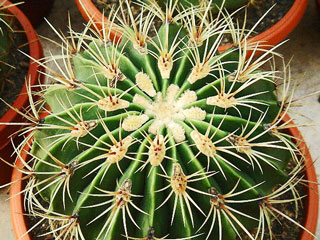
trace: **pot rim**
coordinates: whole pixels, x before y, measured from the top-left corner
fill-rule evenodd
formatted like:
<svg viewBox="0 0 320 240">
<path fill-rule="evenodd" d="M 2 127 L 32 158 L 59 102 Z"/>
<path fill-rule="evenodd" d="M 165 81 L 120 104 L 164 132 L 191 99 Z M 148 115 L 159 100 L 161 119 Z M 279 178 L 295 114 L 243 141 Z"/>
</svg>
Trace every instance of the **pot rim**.
<svg viewBox="0 0 320 240">
<path fill-rule="evenodd" d="M 305 155 L 306 177 L 308 181 L 308 196 L 306 197 L 304 213 L 304 222 L 303 226 L 313 233 L 315 233 L 317 226 L 319 205 L 319 201 L 317 179 L 315 168 L 309 151 L 306 145 L 298 128 L 294 127 L 287 130 L 294 137 L 302 140 L 300 144 L 299 143 L 299 148 L 304 155 Z M 20 192 L 23 187 L 22 181 L 16 181 L 22 178 L 22 173 L 16 169 L 13 169 L 12 177 L 11 182 L 17 182 L 12 185 L 10 191 L 10 210 L 13 228 L 16 238 L 20 240 L 32 240 L 29 234 L 24 235 L 28 230 L 24 213 L 23 200 L 23 196 L 20 194 L 14 197 L 13 196 Z M 315 239 L 307 232 L 301 229 L 301 235 L 299 240 L 311 240 Z M 31 147 L 27 144 L 21 154 L 21 159 L 26 159 L 28 156 L 27 152 L 29 149 Z M 293 122 L 288 115 L 284 115 L 283 121 L 289 123 L 290 126 Z M 19 168 L 24 166 L 19 158 L 16 163 Z"/>
<path fill-rule="evenodd" d="M 43 56 L 43 52 L 41 44 L 35 31 L 32 25 L 28 19 L 18 7 L 12 6 L 6 10 L 11 14 L 17 19 L 24 30 L 29 44 L 29 54 L 33 59 L 40 60 Z M 29 78 L 31 85 L 35 85 L 38 81 L 43 81 L 43 75 L 40 75 L 39 70 L 40 72 L 41 67 L 30 58 L 28 70 L 26 78 L 29 82 Z M 11 134 L 19 129 L 19 126 L 12 126 L 0 125 L 0 133 L 1 137 L 0 142 L 0 149 L 3 149 L 10 141 L 9 137 Z M 21 110 L 28 105 L 27 87 L 25 82 L 18 96 L 12 105 L 15 109 Z M 0 119 L 0 122 L 6 122 L 21 121 L 22 117 L 20 115 L 10 108 Z M 8 6 L 13 4 L 8 0 L 4 2 L 4 6 Z"/>
<path fill-rule="evenodd" d="M 249 42 L 258 42 L 264 44 L 270 45 L 269 47 L 265 46 L 261 48 L 269 49 L 273 46 L 279 43 L 287 37 L 293 30 L 298 24 L 302 18 L 306 10 L 307 6 L 308 0 L 296 0 L 292 6 L 282 19 L 265 31 L 261 33 L 254 37 L 248 39 Z M 78 7 L 82 15 L 87 22 L 92 19 L 95 24 L 94 28 L 99 28 L 96 30 L 102 30 L 102 24 L 106 22 L 107 18 L 101 13 L 91 0 L 75 0 Z M 219 52 L 222 52 L 232 47 L 232 44 L 229 44 L 219 47 Z M 256 54 L 261 54 L 261 51 Z"/>
</svg>

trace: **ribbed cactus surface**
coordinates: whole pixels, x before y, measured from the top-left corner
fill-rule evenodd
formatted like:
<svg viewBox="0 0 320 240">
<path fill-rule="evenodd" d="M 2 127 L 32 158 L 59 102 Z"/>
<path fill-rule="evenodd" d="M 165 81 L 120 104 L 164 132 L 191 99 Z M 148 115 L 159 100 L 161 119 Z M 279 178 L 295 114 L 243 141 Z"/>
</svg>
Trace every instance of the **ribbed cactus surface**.
<svg viewBox="0 0 320 240">
<path fill-rule="evenodd" d="M 196 22 L 184 22 L 192 16 L 192 12 L 173 19 L 169 10 L 160 29 L 156 29 L 154 38 L 146 35 L 157 12 L 149 9 L 142 19 L 130 19 L 130 24 L 121 26 L 124 32 L 121 41 L 107 39 L 109 32 L 105 28 L 104 37 L 77 35 L 82 43 L 80 51 L 64 55 L 65 75 L 56 75 L 57 83 L 53 83 L 45 92 L 45 100 L 50 108 L 50 114 L 39 122 L 39 130 L 35 133 L 31 154 L 36 164 L 34 171 L 36 177 L 32 185 L 49 205 L 45 214 L 37 214 L 50 220 L 53 233 L 63 239 L 102 239 L 106 240 L 129 239 L 236 239 L 237 235 L 246 234 L 255 239 L 249 232 L 255 227 L 261 227 L 261 210 L 266 203 L 265 199 L 273 193 L 274 187 L 287 181 L 289 177 L 286 171 L 288 162 L 295 153 L 290 150 L 290 140 L 286 141 L 278 137 L 276 128 L 282 107 L 274 93 L 276 89 L 275 76 L 259 69 L 261 60 L 246 60 L 246 43 L 241 43 L 222 53 L 217 52 L 223 35 L 230 32 L 225 25 L 218 27 L 204 24 L 202 30 Z M 39 205 L 35 204 L 34 213 L 39 211 Z"/>
</svg>

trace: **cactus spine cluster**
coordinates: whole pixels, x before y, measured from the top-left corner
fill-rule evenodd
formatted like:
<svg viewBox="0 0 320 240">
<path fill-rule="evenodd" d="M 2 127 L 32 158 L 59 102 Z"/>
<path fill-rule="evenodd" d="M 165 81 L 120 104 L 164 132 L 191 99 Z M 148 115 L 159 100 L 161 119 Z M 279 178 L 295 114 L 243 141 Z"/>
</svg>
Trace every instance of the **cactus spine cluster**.
<svg viewBox="0 0 320 240">
<path fill-rule="evenodd" d="M 209 19 L 209 15 L 199 9 L 194 8 L 176 13 L 175 3 L 166 5 L 166 12 L 155 3 L 147 5 L 140 3 L 144 9 L 139 17 L 134 18 L 126 1 L 129 14 L 128 19 L 123 19 L 121 13 L 123 7 L 110 14 L 107 26 L 98 33 L 87 27 L 83 33 L 77 33 L 71 30 L 69 39 L 62 36 L 61 55 L 51 58 L 61 73 L 46 68 L 53 81 L 44 92 L 44 101 L 49 106 L 48 115 L 41 120 L 34 106 L 24 115 L 32 122 L 23 129 L 30 134 L 26 141 L 33 137 L 32 148 L 28 153 L 31 160 L 27 162 L 22 159 L 26 168 L 22 170 L 29 180 L 24 191 L 27 209 L 30 213 L 41 218 L 39 224 L 48 219 L 56 239 L 106 240 L 133 239 L 206 239 L 232 240 L 244 235 L 251 239 L 263 239 L 264 231 L 268 229 L 272 237 L 271 217 L 276 215 L 287 216 L 274 206 L 282 202 L 297 202 L 300 198 L 294 188 L 301 180 L 298 175 L 303 166 L 297 148 L 285 131 L 291 125 L 281 120 L 291 105 L 290 74 L 285 69 L 282 75 L 276 70 L 261 70 L 261 66 L 268 63 L 273 50 L 266 51 L 261 57 L 254 58 L 254 53 L 259 50 L 259 44 L 247 43 L 245 34 L 234 26 L 229 15 L 223 14 L 223 19 Z M 235 42 L 233 47 L 221 54 L 218 49 L 225 34 L 231 34 Z M 148 34 L 155 19 L 162 21 L 162 25 L 151 38 Z M 110 39 L 111 29 L 123 32 L 121 39 Z M 279 196 L 292 191 L 295 197 L 278 201 Z M 291 159 L 294 163 L 294 169 L 289 171 L 287 166 Z M 39 196 L 49 204 L 45 206 L 38 201 Z M 119 26 L 114 23 L 115 19 L 119 21 Z"/>
</svg>

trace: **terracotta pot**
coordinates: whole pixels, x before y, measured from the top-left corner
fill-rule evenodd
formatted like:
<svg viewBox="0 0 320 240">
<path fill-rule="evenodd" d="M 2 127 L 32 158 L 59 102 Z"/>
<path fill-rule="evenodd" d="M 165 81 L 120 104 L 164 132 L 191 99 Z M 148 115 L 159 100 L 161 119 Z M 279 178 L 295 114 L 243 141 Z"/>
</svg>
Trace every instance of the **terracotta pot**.
<svg viewBox="0 0 320 240">
<path fill-rule="evenodd" d="M 36 33 L 28 19 L 17 7 L 11 7 L 7 9 L 9 13 L 15 16 L 24 30 L 29 44 L 29 55 L 35 59 L 39 59 L 43 57 L 43 50 Z M 8 161 L 14 161 L 13 157 L 10 157 L 10 154 L 14 152 L 10 141 L 9 136 L 16 132 L 20 127 L 18 126 L 10 126 L 0 125 L 0 156 Z M 29 65 L 27 76 L 28 80 L 30 76 L 30 81 L 32 85 L 38 84 L 39 78 L 40 77 L 42 81 L 43 76 L 39 76 L 39 72 L 42 68 L 37 64 L 30 60 Z M 27 88 L 25 83 L 18 96 L 12 106 L 17 109 L 21 110 L 27 107 L 29 103 L 27 93 Z M 0 122 L 19 122 L 23 121 L 21 116 L 11 109 L 9 109 L 3 116 L 0 120 Z M 1 185 L 10 180 L 11 168 L 7 165 L 0 161 L 0 185 Z M 4 4 L 6 6 L 13 4 L 7 0 Z M 15 141 L 19 141 L 16 138 Z"/>
<path fill-rule="evenodd" d="M 81 14 L 88 23 L 90 19 L 92 19 L 94 24 L 93 25 L 92 27 L 96 29 L 98 31 L 102 29 L 102 25 L 108 21 L 106 17 L 100 12 L 91 0 L 75 0 L 79 10 L 80 10 Z M 113 36 L 118 35 L 119 38 L 121 34 L 112 32 L 110 37 L 115 37 Z"/>
<path fill-rule="evenodd" d="M 33 24 L 34 27 L 36 27 L 42 22 L 44 18 L 48 16 L 53 6 L 54 2 L 54 0 L 23 0 L 24 3 L 18 6 L 20 10 L 22 10 L 24 14 L 28 17 L 29 21 Z M 12 3 L 17 3 L 22 2 L 21 0 L 11 0 Z"/>
<path fill-rule="evenodd" d="M 306 156 L 305 163 L 306 169 L 305 176 L 308 181 L 308 188 L 306 188 L 306 194 L 308 195 L 305 199 L 304 206 L 305 204 L 304 213 L 304 221 L 303 226 L 308 229 L 315 234 L 318 218 L 318 209 L 319 199 L 318 192 L 317 179 L 314 165 L 310 153 L 304 141 L 299 146 L 300 151 Z M 29 234 L 24 235 L 28 230 L 24 214 L 23 199 L 22 195 L 13 196 L 22 191 L 24 186 L 23 182 L 18 182 L 13 184 L 10 190 L 10 208 L 13 228 L 16 238 L 20 240 L 32 240 Z M 294 137 L 303 140 L 302 136 L 297 128 L 292 128 L 287 131 Z M 23 174 L 14 168 L 12 176 L 12 182 L 16 181 L 22 178 Z M 308 233 L 303 230 L 299 239 L 300 240 L 311 240 L 315 239 Z M 25 161 L 28 157 L 26 152 L 30 149 L 26 144 L 25 151 L 22 151 L 21 156 Z M 21 168 L 23 165 L 19 159 L 17 162 L 17 166 Z M 290 119 L 288 115 L 282 120 L 286 122 Z"/>
<path fill-rule="evenodd" d="M 271 45 L 273 46 L 279 43 L 287 37 L 294 29 L 300 21 L 303 16 L 307 6 L 308 0 L 296 0 L 291 8 L 283 18 L 278 22 L 270 28 L 262 33 L 254 37 L 249 39 L 249 41 L 256 42 L 263 42 L 263 44 Z M 91 19 L 95 22 L 97 27 L 100 29 L 102 28 L 102 22 L 106 22 L 107 20 L 103 15 L 97 8 L 91 0 L 75 0 L 80 11 L 85 20 L 88 21 Z M 231 47 L 231 43 L 230 45 L 226 45 L 219 48 L 219 51 L 222 52 Z"/>
</svg>

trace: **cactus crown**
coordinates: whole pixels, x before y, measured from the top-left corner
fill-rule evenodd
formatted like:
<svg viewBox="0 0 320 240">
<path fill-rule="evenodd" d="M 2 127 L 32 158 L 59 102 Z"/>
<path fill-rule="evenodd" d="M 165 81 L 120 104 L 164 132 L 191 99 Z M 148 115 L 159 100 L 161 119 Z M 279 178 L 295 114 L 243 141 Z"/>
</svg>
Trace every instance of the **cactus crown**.
<svg viewBox="0 0 320 240">
<path fill-rule="evenodd" d="M 272 49 L 264 52 L 261 57 L 253 58 L 254 53 L 261 49 L 258 44 L 247 42 L 245 33 L 232 25 L 231 16 L 224 12 L 221 19 L 213 19 L 202 9 L 186 9 L 179 13 L 174 12 L 176 2 L 171 1 L 165 12 L 154 2 L 148 5 L 139 2 L 143 10 L 138 18 L 134 18 L 130 11 L 128 19 L 123 19 L 121 13 L 126 6 L 130 9 L 129 3 L 111 13 L 108 22 L 102 31 L 96 32 L 88 27 L 80 34 L 70 29 L 70 37 L 61 36 L 61 56 L 49 57 L 62 73 L 47 68 L 48 75 L 54 81 L 43 91 L 45 102 L 49 105 L 48 116 L 41 120 L 31 98 L 31 108 L 24 116 L 33 122 L 24 127 L 24 132 L 29 134 L 25 142 L 34 137 L 31 149 L 28 153 L 32 160 L 28 162 L 22 160 L 26 168 L 22 170 L 29 180 L 25 190 L 26 207 L 32 214 L 50 222 L 53 234 L 59 239 L 234 239 L 245 233 L 250 239 L 263 238 L 265 228 L 271 230 L 271 215 L 286 215 L 274 207 L 279 196 L 289 191 L 295 192 L 295 186 L 302 180 L 297 176 L 303 167 L 297 148 L 285 131 L 291 125 L 281 120 L 291 106 L 290 74 L 284 63 L 284 72 L 260 69 L 275 55 Z M 231 34 L 235 42 L 232 48 L 220 54 L 218 49 L 225 34 Z M 152 38 L 148 35 L 156 17 L 163 22 Z M 123 33 L 121 40 L 110 38 L 112 29 Z M 286 171 L 290 158 L 296 166 L 292 172 Z M 39 194 L 48 203 L 48 207 L 41 205 L 38 199 Z M 295 194 L 293 198 L 284 201 L 295 202 L 300 198 Z M 256 227 L 255 237 L 249 232 Z M 116 26 L 115 19 L 122 23 Z M 248 55 L 248 50 L 253 51 L 253 55 Z"/>
</svg>

